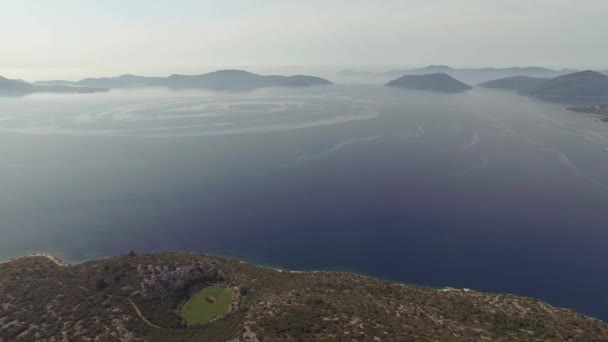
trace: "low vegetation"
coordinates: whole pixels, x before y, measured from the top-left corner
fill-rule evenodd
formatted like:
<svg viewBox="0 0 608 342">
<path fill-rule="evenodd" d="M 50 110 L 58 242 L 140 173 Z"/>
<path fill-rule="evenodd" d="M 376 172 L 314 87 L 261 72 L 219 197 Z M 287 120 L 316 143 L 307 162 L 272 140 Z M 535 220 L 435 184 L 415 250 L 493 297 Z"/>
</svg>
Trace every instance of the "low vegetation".
<svg viewBox="0 0 608 342">
<path fill-rule="evenodd" d="M 182 306 L 182 317 L 190 323 L 206 323 L 214 319 L 221 318 L 228 310 L 232 301 L 232 289 L 220 286 L 210 286 L 198 292 L 187 302 Z"/>
<path fill-rule="evenodd" d="M 17 341 L 87 340 L 116 341 L 347 341 L 608 341 L 608 326 L 599 320 L 578 314 L 570 310 L 555 308 L 537 300 L 503 294 L 490 294 L 454 289 L 439 290 L 381 281 L 349 273 L 329 272 L 283 272 L 216 257 L 188 254 L 131 254 L 69 266 L 61 266 L 44 257 L 28 257 L 0 264 L 0 342 Z M 194 320 L 207 324 L 192 324 Z M 210 309 L 210 301 L 217 305 Z"/>
</svg>

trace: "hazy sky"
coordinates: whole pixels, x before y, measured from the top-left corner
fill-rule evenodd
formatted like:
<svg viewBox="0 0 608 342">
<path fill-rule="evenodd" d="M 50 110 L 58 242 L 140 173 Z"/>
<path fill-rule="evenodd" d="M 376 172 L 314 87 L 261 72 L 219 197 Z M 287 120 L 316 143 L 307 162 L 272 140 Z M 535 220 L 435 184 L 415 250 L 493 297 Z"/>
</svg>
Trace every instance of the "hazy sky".
<svg viewBox="0 0 608 342">
<path fill-rule="evenodd" d="M 96 0 L 0 0 L 0 75 L 31 80 L 54 78 L 75 79 L 86 76 L 115 75 L 128 72 L 149 75 L 163 75 L 175 72 L 194 73 L 224 67 L 296 66 L 375 67 L 447 64 L 454 66 L 491 66 L 536 65 L 553 67 L 608 68 L 608 0 L 274 0 Z"/>
</svg>

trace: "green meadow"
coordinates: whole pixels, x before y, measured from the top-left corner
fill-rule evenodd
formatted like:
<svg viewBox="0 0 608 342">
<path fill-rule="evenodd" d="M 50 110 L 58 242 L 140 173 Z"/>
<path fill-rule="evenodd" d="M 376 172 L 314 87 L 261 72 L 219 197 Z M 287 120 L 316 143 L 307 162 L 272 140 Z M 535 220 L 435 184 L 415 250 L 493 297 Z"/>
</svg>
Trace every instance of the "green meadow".
<svg viewBox="0 0 608 342">
<path fill-rule="evenodd" d="M 206 323 L 224 314 L 228 309 L 232 300 L 233 291 L 229 288 L 218 286 L 211 286 L 200 291 L 193 296 L 182 308 L 182 317 L 190 323 Z"/>
</svg>

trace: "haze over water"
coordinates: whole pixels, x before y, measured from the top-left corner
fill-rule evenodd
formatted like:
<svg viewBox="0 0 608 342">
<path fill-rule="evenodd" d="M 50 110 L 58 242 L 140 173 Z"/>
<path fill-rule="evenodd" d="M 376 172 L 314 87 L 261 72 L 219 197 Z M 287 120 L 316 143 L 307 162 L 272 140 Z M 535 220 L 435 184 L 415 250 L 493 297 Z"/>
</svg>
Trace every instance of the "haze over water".
<svg viewBox="0 0 608 342">
<path fill-rule="evenodd" d="M 563 105 L 546 103 L 511 93 L 477 89 L 464 94 L 446 95 L 370 86 L 335 86 L 300 89 L 265 89 L 247 93 L 176 92 L 160 89 L 126 90 L 87 95 L 40 95 L 0 99 L 0 217 L 0 258 L 47 250 L 74 262 L 129 251 L 190 251 L 224 255 L 292 269 L 328 269 L 349 270 L 416 284 L 459 287 L 532 296 L 608 320 L 608 247 L 608 151 L 608 124 L 563 110 Z"/>
</svg>

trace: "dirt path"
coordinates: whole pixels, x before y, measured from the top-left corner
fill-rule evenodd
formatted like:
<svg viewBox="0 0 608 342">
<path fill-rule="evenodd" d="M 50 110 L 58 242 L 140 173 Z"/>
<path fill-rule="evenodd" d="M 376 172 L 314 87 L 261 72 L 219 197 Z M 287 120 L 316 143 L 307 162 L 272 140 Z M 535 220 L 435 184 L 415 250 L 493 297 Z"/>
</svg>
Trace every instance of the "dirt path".
<svg viewBox="0 0 608 342">
<path fill-rule="evenodd" d="M 132 306 L 140 318 L 148 325 L 155 328 L 165 330 L 168 329 L 154 324 L 147 320 L 143 315 L 135 303 L 129 298 L 125 297 L 121 297 L 113 296 L 114 297 L 126 299 Z"/>
<path fill-rule="evenodd" d="M 168 328 L 165 328 L 157 325 L 151 322 L 145 318 L 145 317 L 134 301 L 127 297 L 114 295 L 109 295 L 108 293 L 108 297 L 126 300 L 129 302 L 137 314 L 142 320 L 145 323 L 149 326 L 155 328 L 163 330 L 168 330 Z M 81 285 L 77 285 L 75 286 L 86 292 L 96 293 L 97 294 L 98 293 Z M 57 282 L 63 286 L 66 287 L 69 286 L 65 284 L 58 280 L 54 280 Z"/>
<path fill-rule="evenodd" d="M 158 329 L 165 330 L 170 330 L 172 329 L 162 327 L 155 324 L 146 319 L 139 308 L 134 301 L 127 297 L 108 294 L 108 297 L 126 300 L 129 302 L 137 314 L 142 320 L 146 324 L 151 327 Z M 8 259 L 10 260 L 0 261 L 0 264 L 11 262 L 21 258 L 38 257 L 43 257 L 48 259 L 58 266 L 64 267 L 71 265 L 63 263 L 60 259 L 52 255 L 44 253 L 38 253 L 23 257 Z M 93 293 L 100 294 L 84 286 L 80 285 L 74 285 L 85 292 Z M 63 287 L 70 287 L 59 280 L 53 279 L 56 282 Z"/>
</svg>

